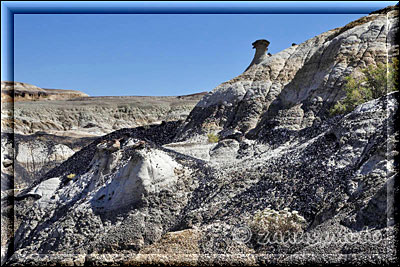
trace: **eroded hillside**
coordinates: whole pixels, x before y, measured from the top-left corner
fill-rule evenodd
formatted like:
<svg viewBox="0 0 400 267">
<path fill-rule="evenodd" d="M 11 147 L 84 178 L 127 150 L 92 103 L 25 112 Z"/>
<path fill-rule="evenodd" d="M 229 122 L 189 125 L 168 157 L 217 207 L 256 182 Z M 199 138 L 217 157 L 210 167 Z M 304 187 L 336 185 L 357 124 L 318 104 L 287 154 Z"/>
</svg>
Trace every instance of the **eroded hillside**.
<svg viewBox="0 0 400 267">
<path fill-rule="evenodd" d="M 13 204 L 6 207 L 15 209 L 15 220 L 2 228 L 9 227 L 8 235 L 2 235 L 2 255 L 9 265 L 135 265 L 156 264 L 179 265 L 209 265 L 322 264 L 385 264 L 396 263 L 396 206 L 394 202 L 397 169 L 394 161 L 398 136 L 394 129 L 399 93 L 395 92 L 362 104 L 349 114 L 330 117 L 326 112 L 343 94 L 344 77 L 366 65 L 389 60 L 398 53 L 398 45 L 393 39 L 398 30 L 398 9 L 390 7 L 360 19 L 345 26 L 321 34 L 301 44 L 292 46 L 272 56 L 261 54 L 242 75 L 222 84 L 201 99 L 185 121 L 176 121 L 142 127 L 121 129 L 97 138 L 58 166 L 50 170 L 16 196 L 3 197 L 2 201 L 14 200 Z M 218 139 L 210 139 L 207 134 L 217 135 Z M 268 42 L 255 42 L 255 47 Z M 8 215 L 2 211 L 4 222 Z"/>
<path fill-rule="evenodd" d="M 121 96 L 93 97 L 75 98 L 64 100 L 57 100 L 21 101 L 13 103 L 3 103 L 2 114 L 2 131 L 10 130 L 13 128 L 15 133 L 24 134 L 33 134 L 37 132 L 44 131 L 50 134 L 75 137 L 100 136 L 122 128 L 142 126 L 147 124 L 160 123 L 163 121 L 184 120 L 191 110 L 197 103 L 205 93 L 192 94 L 194 95 L 180 96 L 152 97 L 150 96 Z"/>
<path fill-rule="evenodd" d="M 361 68 L 381 62 L 386 63 L 387 58 L 398 55 L 398 44 L 395 38 L 395 34 L 398 30 L 398 10 L 393 8 L 380 13 L 378 12 L 359 19 L 341 28 L 337 28 L 321 34 L 300 44 L 292 46 L 280 52 L 270 56 L 263 56 L 253 64 L 242 74 L 235 78 L 220 85 L 210 92 L 198 103 L 189 116 L 175 140 L 186 140 L 197 135 L 204 135 L 208 132 L 220 133 L 223 137 L 226 132 L 236 131 L 241 135 L 245 135 L 249 138 L 258 138 L 266 135 L 265 129 L 284 128 L 290 130 L 300 130 L 319 123 L 327 117 L 327 110 L 338 100 L 345 96 L 342 88 L 346 77 L 352 73 L 358 73 Z"/>
</svg>

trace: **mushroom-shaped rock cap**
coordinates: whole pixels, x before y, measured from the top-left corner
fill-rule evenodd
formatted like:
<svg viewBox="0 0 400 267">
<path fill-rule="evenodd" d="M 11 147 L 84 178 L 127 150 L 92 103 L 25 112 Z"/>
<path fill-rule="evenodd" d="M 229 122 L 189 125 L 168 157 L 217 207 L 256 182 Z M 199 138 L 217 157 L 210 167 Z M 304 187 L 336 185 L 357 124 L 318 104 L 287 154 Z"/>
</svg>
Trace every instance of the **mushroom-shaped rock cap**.
<svg viewBox="0 0 400 267">
<path fill-rule="evenodd" d="M 263 46 L 267 47 L 269 46 L 270 42 L 264 39 L 259 39 L 261 40 L 256 40 L 256 41 L 252 43 L 253 47 L 253 49 L 257 47 L 258 46 Z"/>
<path fill-rule="evenodd" d="M 252 43 L 253 47 L 253 49 L 256 49 L 254 57 L 252 61 L 245 71 L 247 71 L 252 65 L 257 64 L 258 64 L 268 57 L 266 54 L 266 53 L 268 49 L 268 44 L 269 46 L 270 42 L 264 39 L 260 39 L 262 40 L 256 40 L 256 41 Z"/>
</svg>

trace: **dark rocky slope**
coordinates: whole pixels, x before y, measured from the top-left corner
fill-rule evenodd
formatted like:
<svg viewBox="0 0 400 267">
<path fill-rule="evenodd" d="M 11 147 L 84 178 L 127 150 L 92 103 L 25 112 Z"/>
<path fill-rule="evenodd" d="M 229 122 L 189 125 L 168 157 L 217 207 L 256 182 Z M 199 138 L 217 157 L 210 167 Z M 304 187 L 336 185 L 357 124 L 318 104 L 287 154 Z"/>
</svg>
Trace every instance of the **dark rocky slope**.
<svg viewBox="0 0 400 267">
<path fill-rule="evenodd" d="M 362 66 L 383 60 L 385 43 L 393 44 L 390 38 L 396 34 L 396 10 L 389 8 L 356 21 L 343 28 L 335 29 L 292 47 L 251 66 L 244 74 L 220 86 L 202 99 L 185 122 L 171 122 L 153 126 L 119 130 L 95 140 L 17 195 L 15 200 L 15 243 L 9 243 L 9 235 L 2 239 L 2 252 L 10 265 L 109 265 L 177 264 L 184 265 L 243 265 L 325 263 L 388 264 L 397 262 L 395 238 L 398 226 L 394 219 L 397 212 L 393 197 L 397 189 L 395 155 L 398 136 L 394 129 L 399 93 L 395 92 L 361 105 L 345 116 L 329 117 L 324 115 L 327 108 L 342 94 L 341 86 L 344 76 Z M 304 218 L 303 232 L 295 242 L 266 242 L 253 226 L 256 214 L 268 207 L 278 212 L 292 211 Z M 206 143 L 207 131 L 221 134 L 219 143 Z"/>
<path fill-rule="evenodd" d="M 397 92 L 386 97 L 366 103 L 347 116 L 327 121 L 320 127 L 299 133 L 297 137 L 274 149 L 269 144 L 255 143 L 238 151 L 242 159 L 232 158 L 233 165 L 221 162 L 219 167 L 159 146 L 173 138 L 167 125 L 147 130 L 121 130 L 97 140 L 20 194 L 16 201 L 17 221 L 23 222 L 16 233 L 16 251 L 10 261 L 15 263 L 40 262 L 48 263 L 54 260 L 52 253 L 75 254 L 83 255 L 82 262 L 100 262 L 104 260 L 102 254 L 121 254 L 113 260 L 133 260 L 144 255 L 131 255 L 143 251 L 156 254 L 157 243 L 172 235 L 187 243 L 187 251 L 198 255 L 194 262 L 205 264 L 217 259 L 206 254 L 228 254 L 243 253 L 247 256 L 243 260 L 246 264 L 271 260 L 268 255 L 273 252 L 282 254 L 279 263 L 289 259 L 307 261 L 312 259 L 303 257 L 305 252 L 313 254 L 316 262 L 324 262 L 326 253 L 339 255 L 331 261 L 349 261 L 349 255 L 355 253 L 355 259 L 367 262 L 390 262 L 395 260 L 393 209 L 392 196 L 395 171 L 393 167 L 393 152 L 389 149 L 395 142 L 392 128 L 394 115 L 397 109 Z M 243 244 L 231 239 L 236 227 L 247 227 L 249 217 L 268 206 L 278 210 L 288 209 L 298 211 L 307 221 L 306 233 L 318 233 L 361 236 L 372 233 L 384 240 L 372 246 L 349 242 L 318 245 L 260 246 L 255 239 Z M 253 145 L 266 150 L 254 153 Z M 166 250 L 167 255 L 173 259 L 181 256 L 172 254 Z M 66 178 L 71 173 L 77 174 L 74 179 Z M 65 254 L 63 260 L 72 261 L 71 257 Z M 165 132 L 165 138 L 160 139 L 159 132 Z M 36 253 L 43 254 L 40 259 L 36 257 Z"/>
</svg>

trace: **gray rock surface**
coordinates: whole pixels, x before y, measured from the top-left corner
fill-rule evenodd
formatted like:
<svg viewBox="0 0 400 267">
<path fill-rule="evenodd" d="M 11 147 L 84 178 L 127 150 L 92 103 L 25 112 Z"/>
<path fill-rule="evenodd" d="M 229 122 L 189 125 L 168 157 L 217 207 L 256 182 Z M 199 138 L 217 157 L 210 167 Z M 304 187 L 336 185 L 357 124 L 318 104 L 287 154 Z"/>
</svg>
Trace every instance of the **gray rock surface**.
<svg viewBox="0 0 400 267">
<path fill-rule="evenodd" d="M 16 92 L 35 95 L 40 93 L 41 97 L 33 101 L 27 101 L 32 99 L 27 97 L 22 101 L 10 103 L 2 101 L 2 160 L 2 190 L 13 188 L 23 188 L 39 177 L 65 160 L 77 151 L 92 141 L 94 137 L 100 136 L 122 128 L 127 128 L 169 121 L 185 119 L 193 107 L 205 93 L 201 93 L 183 96 L 159 97 L 142 97 L 138 96 L 116 97 L 89 97 L 85 94 L 79 95 L 73 95 L 78 91 L 66 90 L 44 89 L 24 83 L 18 83 L 2 82 L 2 92 L 7 92 L 12 89 Z M 49 93 L 59 96 L 53 100 Z M 61 98 L 60 94 L 66 96 Z M 69 100 L 67 96 L 72 96 Z"/>
<path fill-rule="evenodd" d="M 249 265 L 264 261 L 271 262 L 270 253 L 282 254 L 282 258 L 272 260 L 278 262 L 323 262 L 328 259 L 318 257 L 328 253 L 342 255 L 327 262 L 350 262 L 361 259 L 367 262 L 394 262 L 394 248 L 393 208 L 390 200 L 393 193 L 391 185 L 394 175 L 393 152 L 386 147 L 395 145 L 393 130 L 393 118 L 398 105 L 396 92 L 385 97 L 364 104 L 343 118 L 334 118 L 313 129 L 299 131 L 297 136 L 289 141 L 274 148 L 270 144 L 261 142 L 251 143 L 244 149 L 241 143 L 236 153 L 225 153 L 225 158 L 219 159 L 211 153 L 211 159 L 219 162 L 219 166 L 160 147 L 164 142 L 169 143 L 173 135 L 159 140 L 156 133 L 167 132 L 166 125 L 139 133 L 134 130 L 119 131 L 97 140 L 55 169 L 29 188 L 18 195 L 16 203 L 17 219 L 22 222 L 16 234 L 16 251 L 10 259 L 11 264 L 43 261 L 47 264 L 55 261 L 50 253 L 62 253 L 65 261 L 72 262 L 78 253 L 85 264 L 92 261 L 104 263 L 106 255 L 112 261 L 145 260 L 141 254 L 156 254 L 160 250 L 158 242 L 164 242 L 165 253 L 169 260 L 184 260 L 178 255 L 170 255 L 174 242 L 168 235 L 178 235 L 180 244 L 197 256 L 191 259 L 197 264 L 205 264 L 211 260 L 204 257 L 210 253 L 213 261 L 221 261 L 216 254 L 227 255 L 245 254 L 243 261 Z M 304 238 L 294 245 L 260 245 L 256 235 L 246 243 L 236 242 L 232 235 L 237 227 L 248 227 L 249 217 L 268 206 L 280 211 L 287 207 L 298 212 L 306 219 L 308 235 L 336 234 L 333 240 L 340 238 L 358 238 L 356 242 L 327 242 L 317 245 Z M 236 151 L 238 145 L 236 140 L 226 139 L 211 151 L 228 148 Z M 253 146 L 264 147 L 265 152 L 246 154 Z M 371 235 L 378 241 L 372 245 L 363 245 Z M 313 259 L 303 257 L 303 252 L 315 255 Z M 372 253 L 377 254 L 386 251 L 377 258 L 369 258 Z M 74 158 L 88 160 L 76 165 Z M 32 194 L 41 195 L 39 199 L 31 201 Z M 184 237 L 176 231 L 190 231 Z M 47 255 L 40 259 L 34 257 L 37 253 Z M 345 256 L 350 253 L 355 254 L 353 260 Z M 73 179 L 66 178 L 71 173 L 77 174 Z M 146 136 L 146 141 L 140 141 Z"/>
<path fill-rule="evenodd" d="M 52 169 L 60 164 L 82 148 L 91 142 L 94 138 L 79 138 L 56 136 L 44 133 L 38 133 L 31 135 L 23 135 L 8 133 L 2 133 L 1 139 L 2 141 L 1 153 L 2 151 L 1 180 L 1 191 L 12 189 L 19 190 L 26 187 Z"/>
<path fill-rule="evenodd" d="M 15 210 L 14 231 L 8 224 L 1 227 L 8 229 L 8 235 L 2 236 L 2 261 L 12 266 L 27 265 L 143 265 L 148 264 L 205 265 L 325 264 L 397 264 L 395 239 L 398 232 L 398 223 L 394 220 L 397 210 L 394 196 L 397 190 L 397 168 L 395 163 L 397 138 L 394 128 L 400 92 L 395 92 L 358 106 L 353 112 L 343 116 L 327 117 L 324 112 L 342 92 L 340 82 L 345 75 L 370 62 L 379 62 L 383 56 L 383 40 L 398 29 L 392 25 L 395 11 L 391 8 L 379 12 L 291 47 L 253 65 L 241 76 L 221 85 L 203 98 L 193 110 L 187 120 L 119 130 L 97 138 L 58 166 L 52 169 L 14 197 L 2 195 L 2 205 L 11 199 Z M 256 221 L 253 216 L 267 207 L 276 211 L 290 210 L 303 217 L 306 222 L 289 243 L 256 231 L 252 226 Z M 208 143 L 207 132 L 218 134 L 219 143 Z M 351 55 L 357 55 L 344 69 L 340 66 L 351 59 Z M 304 86 L 299 87 L 300 79 L 304 79 Z M 360 43 L 365 51 L 359 54 Z M 15 236 L 13 245 L 9 235 Z M 388 16 L 390 24 L 383 23 Z"/>
<path fill-rule="evenodd" d="M 314 123 L 326 118 L 328 109 L 338 100 L 344 96 L 343 90 L 344 78 L 352 73 L 356 73 L 362 68 L 382 62 L 386 63 L 387 57 L 398 54 L 398 44 L 394 37 L 398 29 L 398 10 L 390 9 L 368 15 L 350 23 L 346 26 L 328 31 L 297 45 L 289 47 L 271 56 L 256 55 L 258 60 L 254 61 L 244 73 L 218 86 L 204 97 L 195 107 L 187 119 L 176 139 L 178 141 L 186 140 L 199 134 L 203 135 L 210 131 L 219 131 L 229 129 L 239 130 L 250 138 L 265 136 L 264 129 L 273 127 L 298 130 L 309 127 Z"/>
</svg>

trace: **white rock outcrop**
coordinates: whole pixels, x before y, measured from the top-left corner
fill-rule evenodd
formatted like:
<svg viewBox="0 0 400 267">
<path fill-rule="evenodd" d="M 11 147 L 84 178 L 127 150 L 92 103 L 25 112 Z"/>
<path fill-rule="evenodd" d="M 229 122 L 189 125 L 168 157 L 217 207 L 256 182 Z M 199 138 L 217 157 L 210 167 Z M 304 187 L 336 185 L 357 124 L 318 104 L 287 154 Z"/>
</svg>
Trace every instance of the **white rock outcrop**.
<svg viewBox="0 0 400 267">
<path fill-rule="evenodd" d="M 153 194 L 166 189 L 175 183 L 177 178 L 175 171 L 181 167 L 172 158 L 162 151 L 156 150 L 152 151 L 140 151 L 138 157 L 133 158 L 128 162 L 118 169 L 117 173 L 107 181 L 103 187 L 99 188 L 96 194 L 93 198 L 93 206 L 105 210 L 114 210 L 127 205 L 137 202 L 141 200 L 142 195 Z"/>
</svg>

